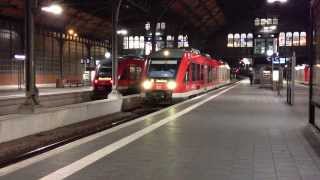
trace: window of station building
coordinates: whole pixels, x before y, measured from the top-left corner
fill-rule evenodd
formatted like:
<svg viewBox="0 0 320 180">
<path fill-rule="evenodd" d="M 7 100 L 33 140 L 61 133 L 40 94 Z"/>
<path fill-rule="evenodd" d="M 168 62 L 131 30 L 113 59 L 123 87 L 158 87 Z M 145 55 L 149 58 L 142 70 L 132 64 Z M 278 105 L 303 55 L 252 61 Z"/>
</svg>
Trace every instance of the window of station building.
<svg viewBox="0 0 320 180">
<path fill-rule="evenodd" d="M 294 32 L 293 35 L 293 46 L 299 46 L 300 42 L 299 32 Z"/>
<path fill-rule="evenodd" d="M 292 32 L 287 32 L 286 35 L 286 46 L 292 46 L 292 42 L 293 36 Z"/>
<path fill-rule="evenodd" d="M 279 46 L 281 47 L 285 46 L 286 38 L 286 34 L 284 32 L 280 32 L 279 35 Z"/>
<path fill-rule="evenodd" d="M 183 36 L 185 35 L 179 35 L 178 38 L 178 48 L 185 47 L 189 47 L 188 38 L 188 36 L 187 35 Z"/>
<path fill-rule="evenodd" d="M 131 36 L 129 38 L 129 49 L 133 49 L 134 47 L 134 38 L 135 37 Z"/>
<path fill-rule="evenodd" d="M 234 35 L 232 34 L 228 34 L 228 40 L 227 47 L 234 47 Z"/>
<path fill-rule="evenodd" d="M 267 19 L 262 18 L 261 21 L 261 23 L 260 23 L 262 26 L 267 25 Z"/>
<path fill-rule="evenodd" d="M 238 33 L 234 35 L 234 47 L 240 47 L 241 42 L 239 41 L 241 41 L 240 37 L 240 33 L 239 35 Z"/>
<path fill-rule="evenodd" d="M 272 22 L 273 20 L 272 24 L 274 25 L 278 25 L 279 23 L 279 19 L 277 18 L 273 18 Z"/>
<path fill-rule="evenodd" d="M 134 46 L 134 49 L 139 49 L 140 47 L 140 40 L 139 36 L 135 36 L 134 39 L 134 44 L 133 42 Z"/>
<path fill-rule="evenodd" d="M 267 25 L 272 25 L 273 23 L 273 19 L 272 18 L 268 18 L 267 21 Z"/>
<path fill-rule="evenodd" d="M 261 24 L 260 23 L 260 19 L 258 18 L 257 17 L 254 21 L 255 26 L 260 26 Z"/>
<path fill-rule="evenodd" d="M 300 35 L 300 46 L 306 46 L 307 42 L 306 43 L 307 39 L 306 41 L 307 36 L 306 32 L 301 32 Z"/>
<path fill-rule="evenodd" d="M 140 49 L 143 49 L 145 44 L 145 41 L 144 36 L 140 36 Z"/>
<path fill-rule="evenodd" d="M 151 26 L 150 22 L 148 22 L 145 24 L 145 28 L 148 32 L 151 28 Z"/>
<path fill-rule="evenodd" d="M 252 33 L 248 33 L 247 36 L 247 47 L 253 47 L 253 34 Z"/>
<path fill-rule="evenodd" d="M 246 41 L 247 39 L 247 35 L 244 33 L 242 33 L 241 36 L 241 47 L 246 47 L 247 43 Z"/>
<path fill-rule="evenodd" d="M 128 49 L 129 47 L 129 43 L 128 45 L 129 41 L 129 37 L 127 36 L 126 35 L 123 39 L 123 47 L 124 49 Z"/>
<path fill-rule="evenodd" d="M 146 55 L 150 55 L 150 54 L 152 50 L 152 43 L 150 42 L 146 42 L 145 47 L 145 53 Z"/>
<path fill-rule="evenodd" d="M 265 39 L 255 39 L 254 53 L 257 54 L 265 54 L 266 52 L 266 44 Z"/>
</svg>

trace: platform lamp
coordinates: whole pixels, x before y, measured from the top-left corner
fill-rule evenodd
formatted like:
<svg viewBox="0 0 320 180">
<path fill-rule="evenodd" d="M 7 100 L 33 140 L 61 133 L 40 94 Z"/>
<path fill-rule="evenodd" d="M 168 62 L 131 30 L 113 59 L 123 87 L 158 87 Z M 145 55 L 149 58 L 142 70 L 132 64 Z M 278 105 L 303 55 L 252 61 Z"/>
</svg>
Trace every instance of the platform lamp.
<svg viewBox="0 0 320 180">
<path fill-rule="evenodd" d="M 38 98 L 39 96 L 39 92 L 36 86 L 35 70 L 34 59 L 34 35 L 35 27 L 34 18 L 37 13 L 39 13 L 39 8 L 40 6 L 38 5 L 36 0 L 26 0 L 25 3 L 25 75 L 26 79 L 25 88 L 26 96 L 26 100 L 22 106 L 20 107 L 20 111 L 25 112 L 34 112 L 34 110 L 35 106 L 39 104 Z M 62 12 L 62 8 L 57 5 L 53 6 L 49 6 L 41 8 L 41 10 L 47 12 L 57 14 L 61 14 Z"/>
</svg>

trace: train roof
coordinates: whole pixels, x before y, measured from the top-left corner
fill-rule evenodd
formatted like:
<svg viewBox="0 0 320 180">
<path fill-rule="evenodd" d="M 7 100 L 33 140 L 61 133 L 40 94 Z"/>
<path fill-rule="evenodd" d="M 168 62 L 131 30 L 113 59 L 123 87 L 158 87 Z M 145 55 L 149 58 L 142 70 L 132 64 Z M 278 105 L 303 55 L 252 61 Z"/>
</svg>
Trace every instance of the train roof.
<svg viewBox="0 0 320 180">
<path fill-rule="evenodd" d="M 196 54 L 200 54 L 200 51 L 196 49 L 190 48 L 165 48 L 163 49 L 151 54 L 150 57 L 151 58 L 156 58 L 154 59 L 161 58 L 170 58 L 177 59 L 181 58 L 184 54 L 184 53 L 189 52 Z"/>
</svg>

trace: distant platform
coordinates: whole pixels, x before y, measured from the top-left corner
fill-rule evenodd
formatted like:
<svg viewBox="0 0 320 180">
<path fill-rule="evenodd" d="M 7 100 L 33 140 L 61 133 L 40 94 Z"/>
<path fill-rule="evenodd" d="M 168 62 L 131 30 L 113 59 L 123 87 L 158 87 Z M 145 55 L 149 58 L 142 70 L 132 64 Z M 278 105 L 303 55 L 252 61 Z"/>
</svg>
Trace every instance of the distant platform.
<svg viewBox="0 0 320 180">
<path fill-rule="evenodd" d="M 0 179 L 40 179 L 44 180 L 53 179 L 83 180 L 92 179 L 124 180 L 131 179 L 148 180 L 152 179 L 171 180 L 175 179 L 188 180 L 227 180 L 320 180 L 320 155 L 319 144 L 314 145 L 318 140 L 319 134 L 310 127 L 307 120 L 308 102 L 307 93 L 307 88 L 300 87 L 296 104 L 293 108 L 285 104 L 282 98 L 278 97 L 275 92 L 249 85 L 245 80 L 239 84 L 223 88 L 181 103 L 168 108 L 91 136 L 0 170 Z"/>
</svg>

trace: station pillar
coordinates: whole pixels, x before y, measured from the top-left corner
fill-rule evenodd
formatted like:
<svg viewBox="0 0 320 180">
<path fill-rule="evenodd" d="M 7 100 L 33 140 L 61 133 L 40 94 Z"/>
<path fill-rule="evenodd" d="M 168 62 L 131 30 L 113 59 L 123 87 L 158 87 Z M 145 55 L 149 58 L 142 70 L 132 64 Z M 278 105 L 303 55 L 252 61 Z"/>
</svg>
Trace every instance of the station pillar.
<svg viewBox="0 0 320 180">
<path fill-rule="evenodd" d="M 121 95 L 118 90 L 118 39 L 117 34 L 118 26 L 119 14 L 122 1 L 123 0 L 115 0 L 114 2 L 113 0 L 112 17 L 112 81 L 112 90 L 110 94 L 108 95 L 108 99 L 120 99 L 121 97 Z"/>
<path fill-rule="evenodd" d="M 26 57 L 25 62 L 25 86 L 26 100 L 24 104 L 19 108 L 23 112 L 33 112 L 36 105 L 39 105 L 38 99 L 39 95 L 38 88 L 37 90 L 36 83 L 35 73 L 34 54 L 34 21 L 34 15 L 36 7 L 36 0 L 26 0 L 25 3 L 25 53 Z"/>
</svg>

